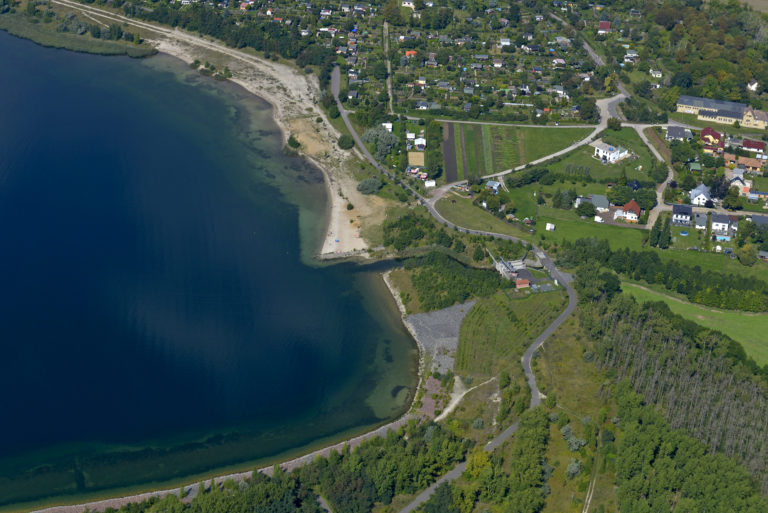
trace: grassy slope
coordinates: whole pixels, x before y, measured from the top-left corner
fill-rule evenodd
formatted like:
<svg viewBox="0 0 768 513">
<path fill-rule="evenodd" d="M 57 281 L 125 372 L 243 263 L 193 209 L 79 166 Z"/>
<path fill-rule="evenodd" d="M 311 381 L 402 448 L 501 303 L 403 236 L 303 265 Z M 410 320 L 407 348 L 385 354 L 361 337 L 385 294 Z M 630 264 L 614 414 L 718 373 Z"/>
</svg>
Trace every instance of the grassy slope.
<svg viewBox="0 0 768 513">
<path fill-rule="evenodd" d="M 640 302 L 655 301 L 664 301 L 673 312 L 706 327 L 723 332 L 742 344 L 747 354 L 753 358 L 761 365 L 768 363 L 768 343 L 764 334 L 768 331 L 768 314 L 748 314 L 737 311 L 725 311 L 694 304 L 629 282 L 623 282 L 622 287 L 624 291 L 632 295 Z"/>
<path fill-rule="evenodd" d="M 586 417 L 597 419 L 602 408 L 610 419 L 616 412 L 616 406 L 607 394 L 600 394 L 603 377 L 594 364 L 583 362 L 582 353 L 591 343 L 583 332 L 574 313 L 545 344 L 541 351 L 541 357 L 535 360 L 535 370 L 539 386 L 544 394 L 555 394 L 557 405 L 553 411 L 559 414 L 566 413 L 571 420 L 570 424 L 578 435 L 582 436 L 582 424 L 580 420 Z M 581 512 L 590 475 L 584 473 L 571 482 L 565 478 L 565 470 L 571 458 L 586 459 L 579 454 L 568 451 L 562 435 L 555 425 L 551 425 L 551 438 L 547 451 L 547 459 L 556 469 L 549 483 L 552 494 L 547 498 L 544 513 Z M 608 471 L 598 474 L 590 511 L 595 511 L 602 504 L 607 512 L 617 511 L 612 474 Z"/>
<path fill-rule="evenodd" d="M 500 370 L 514 367 L 524 351 L 527 344 L 555 319 L 565 306 L 565 295 L 560 291 L 547 293 L 531 294 L 521 298 L 513 299 L 506 292 L 499 292 L 488 298 L 479 300 L 469 313 L 462 323 L 455 367 L 457 372 L 486 377 L 496 375 Z"/>
<path fill-rule="evenodd" d="M 463 227 L 478 230 L 491 231 L 506 234 L 525 239 L 531 239 L 532 235 L 515 225 L 506 222 L 496 217 L 480 208 L 473 205 L 471 200 L 454 196 L 447 196 L 446 198 L 442 198 L 435 204 L 438 211 L 445 219 Z M 455 199 L 455 203 L 450 202 Z"/>
</svg>

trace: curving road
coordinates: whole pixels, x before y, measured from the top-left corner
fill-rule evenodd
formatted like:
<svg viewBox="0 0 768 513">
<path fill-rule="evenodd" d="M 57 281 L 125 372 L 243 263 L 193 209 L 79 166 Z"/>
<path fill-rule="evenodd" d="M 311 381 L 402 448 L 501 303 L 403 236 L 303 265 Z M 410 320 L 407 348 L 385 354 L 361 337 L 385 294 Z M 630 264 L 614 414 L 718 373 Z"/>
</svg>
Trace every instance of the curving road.
<svg viewBox="0 0 768 513">
<path fill-rule="evenodd" d="M 538 388 L 531 364 L 534 353 L 575 310 L 577 302 L 576 294 L 570 284 L 571 279 L 569 275 L 560 272 L 552 260 L 540 249 L 532 245 L 534 252 L 550 275 L 566 288 L 569 300 L 567 307 L 533 342 L 527 349 L 522 358 L 523 369 L 531 392 L 531 408 L 540 405 L 542 396 Z M 349 121 L 348 114 L 341 103 L 338 96 L 340 88 L 340 68 L 334 67 L 331 79 L 331 88 L 339 110 L 347 128 L 366 159 L 376 168 L 390 178 L 394 178 L 393 174 L 374 159 Z M 433 204 L 406 183 L 400 184 L 412 193 L 436 220 L 449 228 L 458 230 L 469 234 L 489 236 L 519 242 L 519 238 L 504 234 L 470 229 L 458 226 L 442 217 Z M 457 479 L 462 475 L 466 467 L 466 462 L 461 462 L 414 498 L 412 502 L 402 509 L 400 513 L 410 513 L 419 507 L 429 499 L 440 484 Z M 485 445 L 483 450 L 492 451 L 501 446 L 518 428 L 518 424 L 514 423 Z"/>
</svg>

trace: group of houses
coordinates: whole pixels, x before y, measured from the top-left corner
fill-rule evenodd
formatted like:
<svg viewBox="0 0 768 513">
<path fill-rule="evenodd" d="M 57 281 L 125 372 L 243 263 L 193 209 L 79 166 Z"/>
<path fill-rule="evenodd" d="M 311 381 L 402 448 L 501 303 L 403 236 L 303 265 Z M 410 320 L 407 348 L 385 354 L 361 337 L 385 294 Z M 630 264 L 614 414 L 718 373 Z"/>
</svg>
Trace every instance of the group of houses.
<svg viewBox="0 0 768 513">
<path fill-rule="evenodd" d="M 706 230 L 709 226 L 712 236 L 719 241 L 730 241 L 737 231 L 740 219 L 738 216 L 712 212 L 710 216 L 704 213 L 694 213 L 691 205 L 673 205 L 672 224 L 679 226 L 691 226 L 698 230 Z M 746 218 L 761 227 L 768 227 L 768 216 L 763 216 L 753 215 Z"/>
<path fill-rule="evenodd" d="M 676 107 L 677 112 L 696 115 L 697 119 L 714 123 L 732 125 L 736 123 L 743 127 L 765 130 L 768 125 L 768 113 L 741 103 L 682 95 L 678 99 Z"/>
<path fill-rule="evenodd" d="M 604 223 L 606 220 L 614 222 L 638 223 L 642 210 L 638 203 L 633 199 L 623 205 L 612 205 L 605 195 L 595 194 L 587 196 L 581 196 L 577 197 L 574 203 L 574 208 L 578 208 L 584 202 L 592 204 L 595 208 L 595 214 L 594 221 L 598 223 Z"/>
</svg>

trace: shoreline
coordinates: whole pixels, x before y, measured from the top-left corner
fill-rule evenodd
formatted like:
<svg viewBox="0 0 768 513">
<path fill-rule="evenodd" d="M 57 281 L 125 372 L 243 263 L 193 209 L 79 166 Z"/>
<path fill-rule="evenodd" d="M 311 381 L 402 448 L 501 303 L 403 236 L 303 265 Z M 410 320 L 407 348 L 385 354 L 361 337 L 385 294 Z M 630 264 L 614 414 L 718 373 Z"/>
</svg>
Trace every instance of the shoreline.
<svg viewBox="0 0 768 513">
<path fill-rule="evenodd" d="M 184 44 L 166 37 L 152 40 L 159 52 L 181 60 L 188 64 L 201 57 L 200 53 L 213 52 L 220 59 L 228 60 L 225 65 L 232 71 L 233 76 L 228 80 L 269 104 L 272 109 L 272 119 L 281 131 L 283 147 L 287 146 L 289 138 L 292 134 L 302 145 L 296 149 L 297 154 L 319 169 L 323 175 L 328 197 L 328 217 L 322 244 L 319 251 L 312 247 L 312 254 L 326 258 L 340 257 L 351 253 L 367 256 L 365 252 L 369 246 L 360 236 L 360 229 L 353 212 L 346 208 L 352 197 L 359 199 L 355 181 L 344 174 L 344 164 L 353 157 L 351 153 L 340 149 L 336 142 L 341 134 L 332 126 L 317 101 L 321 91 L 315 74 L 307 74 L 289 65 L 278 62 L 268 61 L 254 55 L 243 54 L 232 49 L 222 50 L 203 38 L 182 34 L 191 44 Z M 201 52 L 189 47 L 196 43 L 202 47 Z M 362 206 L 362 199 L 355 206 Z M 316 122 L 317 117 L 321 119 L 321 123 Z"/>
<path fill-rule="evenodd" d="M 292 134 L 302 143 L 298 154 L 320 169 L 323 174 L 328 195 L 328 216 L 325 236 L 317 258 L 323 260 L 354 256 L 368 258 L 368 244 L 359 236 L 359 226 L 348 209 L 349 196 L 362 197 L 356 190 L 356 181 L 350 178 L 342 167 L 347 160 L 354 159 L 353 153 L 340 150 L 335 142 L 339 135 L 314 100 L 320 89 L 315 75 L 302 73 L 288 65 L 270 62 L 251 55 L 235 57 L 246 67 L 254 66 L 249 75 L 241 76 L 233 70 L 234 77 L 229 80 L 270 104 L 274 121 L 281 131 L 284 147 Z M 419 420 L 420 416 L 412 412 L 422 382 L 424 362 L 422 346 L 416 337 L 413 328 L 406 320 L 405 311 L 398 295 L 385 276 L 384 280 L 401 313 L 401 320 L 415 341 L 419 354 L 418 386 L 405 413 L 393 420 L 373 429 L 291 459 L 261 468 L 209 477 L 202 480 L 207 485 L 232 480 L 238 482 L 251 477 L 255 471 L 271 475 L 275 464 L 288 471 L 347 446 L 353 448 L 368 439 L 385 435 L 391 429 L 398 429 L 412 420 Z M 46 507 L 35 511 L 71 513 L 86 511 L 100 511 L 171 494 L 178 495 L 183 490 L 187 501 L 197 494 L 200 478 L 191 484 L 133 494 L 75 504 Z M 152 39 L 160 52 L 189 64 L 199 57 L 182 43 L 159 39 Z M 298 130 L 310 123 L 315 132 L 314 141 L 312 135 Z M 318 149 L 318 141 L 321 148 L 325 144 L 326 151 L 319 153 L 311 148 Z M 321 117 L 322 123 L 316 123 L 315 117 Z"/>
<path fill-rule="evenodd" d="M 256 473 L 262 473 L 271 476 L 276 466 L 288 472 L 312 462 L 318 457 L 328 457 L 333 450 L 340 452 L 345 446 L 353 449 L 365 441 L 379 436 L 384 437 L 391 430 L 398 430 L 413 420 L 418 421 L 425 417 L 413 411 L 425 378 L 426 358 L 425 348 L 417 336 L 415 328 L 407 319 L 406 309 L 400 298 L 398 290 L 389 278 L 391 270 L 382 273 L 381 277 L 396 304 L 401 316 L 401 321 L 415 342 L 419 355 L 418 384 L 407 410 L 398 418 L 363 433 L 309 452 L 288 460 L 255 469 L 210 477 L 177 487 L 150 491 L 106 499 L 102 499 L 71 505 L 53 506 L 35 510 L 32 513 L 68 513 L 101 512 L 108 508 L 118 509 L 128 504 L 141 502 L 153 498 L 162 498 L 166 496 L 184 494 L 184 501 L 191 501 L 197 494 L 201 482 L 207 491 L 212 483 L 219 486 L 230 480 L 239 483 L 250 478 Z"/>
</svg>

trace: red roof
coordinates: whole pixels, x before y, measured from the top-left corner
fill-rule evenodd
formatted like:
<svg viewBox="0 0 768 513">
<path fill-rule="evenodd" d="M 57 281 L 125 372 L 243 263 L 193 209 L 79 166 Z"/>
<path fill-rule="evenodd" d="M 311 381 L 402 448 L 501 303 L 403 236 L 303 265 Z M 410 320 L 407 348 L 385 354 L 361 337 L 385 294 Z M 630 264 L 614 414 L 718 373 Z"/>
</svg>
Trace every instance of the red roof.
<svg viewBox="0 0 768 513">
<path fill-rule="evenodd" d="M 742 143 L 743 148 L 748 149 L 752 149 L 760 151 L 763 151 L 765 147 L 765 143 L 761 141 L 755 141 L 747 139 L 744 139 Z"/>
<path fill-rule="evenodd" d="M 600 21 L 599 24 L 599 29 L 602 30 L 610 30 L 611 28 L 611 22 L 609 21 Z"/>
<path fill-rule="evenodd" d="M 516 282 L 516 288 L 526 288 L 530 287 L 530 281 L 526 279 L 517 279 Z"/>
<path fill-rule="evenodd" d="M 720 141 L 722 140 L 722 136 L 721 134 L 710 127 L 707 127 L 703 129 L 702 130 L 700 135 L 701 139 L 702 139 L 707 136 L 711 137 L 715 140 Z"/>
<path fill-rule="evenodd" d="M 634 199 L 633 199 L 623 206 L 623 210 L 626 212 L 631 211 L 635 213 L 638 217 L 640 215 L 641 209 L 640 207 Z"/>
</svg>

